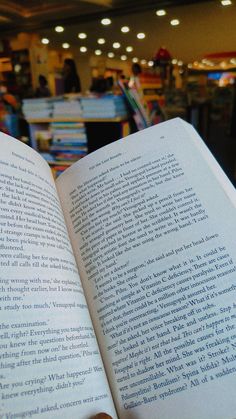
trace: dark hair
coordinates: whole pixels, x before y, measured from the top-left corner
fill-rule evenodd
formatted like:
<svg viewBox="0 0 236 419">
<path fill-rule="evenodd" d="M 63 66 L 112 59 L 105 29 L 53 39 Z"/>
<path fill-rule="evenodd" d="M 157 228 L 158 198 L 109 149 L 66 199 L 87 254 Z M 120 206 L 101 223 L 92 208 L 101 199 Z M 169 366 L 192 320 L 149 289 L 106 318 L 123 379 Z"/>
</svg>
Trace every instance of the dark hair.
<svg viewBox="0 0 236 419">
<path fill-rule="evenodd" d="M 40 84 L 42 84 L 46 86 L 48 84 L 47 81 L 46 77 L 45 76 L 40 74 L 38 78 Z"/>
<path fill-rule="evenodd" d="M 64 61 L 64 64 L 68 66 L 73 74 L 77 74 L 77 72 L 75 62 L 74 60 L 70 58 L 66 58 Z"/>
<path fill-rule="evenodd" d="M 141 73 L 142 71 L 141 67 L 138 63 L 134 63 L 132 66 L 132 71 L 134 75 L 137 75 Z"/>
</svg>

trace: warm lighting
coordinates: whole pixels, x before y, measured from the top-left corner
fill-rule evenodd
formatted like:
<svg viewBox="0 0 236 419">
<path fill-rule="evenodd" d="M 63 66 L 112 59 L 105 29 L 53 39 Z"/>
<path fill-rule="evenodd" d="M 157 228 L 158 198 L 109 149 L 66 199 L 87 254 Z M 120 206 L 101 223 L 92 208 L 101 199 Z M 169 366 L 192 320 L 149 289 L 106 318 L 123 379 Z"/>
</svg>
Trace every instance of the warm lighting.
<svg viewBox="0 0 236 419">
<path fill-rule="evenodd" d="M 70 44 L 68 43 L 63 43 L 62 46 L 62 48 L 66 49 L 70 48 Z"/>
<path fill-rule="evenodd" d="M 142 58 L 141 63 L 143 65 L 147 64 L 147 62 L 144 58 L 143 60 Z"/>
<path fill-rule="evenodd" d="M 231 64 L 236 65 L 236 58 L 234 58 L 230 60 L 230 62 Z"/>
<path fill-rule="evenodd" d="M 106 42 L 104 38 L 99 38 L 97 41 L 97 43 L 101 45 L 104 44 L 106 43 L 104 42 Z"/>
<path fill-rule="evenodd" d="M 122 55 L 121 58 L 122 62 L 123 61 L 127 60 L 127 56 L 126 55 Z"/>
<path fill-rule="evenodd" d="M 108 52 L 108 54 L 107 54 L 109 58 L 114 58 L 115 54 L 112 52 Z"/>
<path fill-rule="evenodd" d="M 176 26 L 180 24 L 180 21 L 177 19 L 172 19 L 170 22 L 170 23 L 172 26 Z"/>
<path fill-rule="evenodd" d="M 178 61 L 178 66 L 183 66 L 183 61 L 181 60 Z"/>
<path fill-rule="evenodd" d="M 81 52 L 83 53 L 87 52 L 87 47 L 83 46 L 81 46 L 80 49 Z"/>
<path fill-rule="evenodd" d="M 145 34 L 143 33 L 138 33 L 137 36 L 138 39 L 144 39 L 145 38 Z"/>
<path fill-rule="evenodd" d="M 41 41 L 41 43 L 45 45 L 49 44 L 49 42 L 50 42 L 48 38 L 42 38 Z"/>
<path fill-rule="evenodd" d="M 132 60 L 133 63 L 136 63 L 140 60 L 136 57 L 134 57 Z"/>
<path fill-rule="evenodd" d="M 79 33 L 78 36 L 79 39 L 86 39 L 87 38 L 87 34 L 85 33 Z"/>
<path fill-rule="evenodd" d="M 166 15 L 166 11 L 162 9 L 156 11 L 156 15 L 160 17 L 161 16 L 162 16 Z"/>
<path fill-rule="evenodd" d="M 64 27 L 60 26 L 56 26 L 55 29 L 56 32 L 58 33 L 62 33 L 64 31 Z"/>
<path fill-rule="evenodd" d="M 121 47 L 121 44 L 118 42 L 114 42 L 113 44 L 113 48 L 117 49 Z"/>
<path fill-rule="evenodd" d="M 126 33 L 128 33 L 130 30 L 131 29 L 127 26 L 123 26 L 121 29 L 121 32 Z"/>
<path fill-rule="evenodd" d="M 232 4 L 232 1 L 230 0 L 221 0 L 221 4 L 224 6 L 228 6 Z"/>
<path fill-rule="evenodd" d="M 95 55 L 99 55 L 98 56 L 102 54 L 102 51 L 100 49 L 96 49 L 98 50 L 95 50 Z"/>
<path fill-rule="evenodd" d="M 101 21 L 102 25 L 106 25 L 104 26 L 109 25 L 111 24 L 111 19 L 107 18 L 103 18 Z"/>
<path fill-rule="evenodd" d="M 149 62 L 148 60 L 148 66 L 151 67 L 155 64 L 154 63 L 151 59 Z"/>
<path fill-rule="evenodd" d="M 173 60 L 172 58 L 172 64 L 175 65 L 179 62 L 178 61 L 175 57 Z"/>
<path fill-rule="evenodd" d="M 16 64 L 14 67 L 14 71 L 17 73 L 19 73 L 21 71 L 22 67 L 20 64 Z"/>
<path fill-rule="evenodd" d="M 133 51 L 133 47 L 131 46 L 127 46 L 126 49 L 127 52 L 132 52 Z"/>
<path fill-rule="evenodd" d="M 188 65 L 189 70 L 190 69 L 194 66 L 190 63 Z"/>
</svg>

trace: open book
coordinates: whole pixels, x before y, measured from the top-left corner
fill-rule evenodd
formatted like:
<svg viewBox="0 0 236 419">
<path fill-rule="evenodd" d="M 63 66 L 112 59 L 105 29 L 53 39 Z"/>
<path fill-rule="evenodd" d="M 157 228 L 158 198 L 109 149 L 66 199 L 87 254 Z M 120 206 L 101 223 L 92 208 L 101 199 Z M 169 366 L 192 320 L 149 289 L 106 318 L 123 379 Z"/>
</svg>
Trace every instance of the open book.
<svg viewBox="0 0 236 419">
<path fill-rule="evenodd" d="M 1 419 L 20 418 L 67 418 L 86 419 L 102 411 L 122 419 L 231 419 L 236 417 L 236 301 L 235 297 L 236 257 L 236 195 L 234 189 L 194 129 L 182 120 L 174 119 L 129 136 L 96 151 L 75 164 L 54 181 L 47 163 L 32 149 L 4 134 L 0 136 L 0 367 L 0 415 Z"/>
</svg>

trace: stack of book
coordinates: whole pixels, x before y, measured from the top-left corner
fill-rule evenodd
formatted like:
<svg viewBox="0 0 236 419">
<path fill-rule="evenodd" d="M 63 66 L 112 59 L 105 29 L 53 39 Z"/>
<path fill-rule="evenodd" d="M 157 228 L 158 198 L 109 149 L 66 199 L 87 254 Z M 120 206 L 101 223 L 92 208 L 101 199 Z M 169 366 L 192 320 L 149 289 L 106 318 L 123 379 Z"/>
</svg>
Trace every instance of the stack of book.
<svg viewBox="0 0 236 419">
<path fill-rule="evenodd" d="M 106 118 L 127 117 L 127 110 L 125 102 L 123 97 L 115 95 L 105 95 L 101 97 L 94 97 L 96 96 L 88 97 L 82 97 L 80 101 L 81 103 L 84 118 Z"/>
<path fill-rule="evenodd" d="M 54 100 L 53 107 L 53 117 L 59 119 L 66 119 L 81 118 L 82 116 L 82 110 L 79 98 L 64 98 L 62 99 Z"/>
<path fill-rule="evenodd" d="M 25 117 L 28 120 L 33 119 L 48 118 L 52 117 L 53 111 L 53 99 L 47 98 L 41 98 L 37 99 L 33 98 L 35 99 L 27 99 L 23 100 L 23 105 L 22 109 Z"/>
<path fill-rule="evenodd" d="M 52 137 L 52 144 L 50 148 L 50 152 L 53 156 L 54 160 L 62 163 L 64 161 L 71 162 L 71 163 L 86 155 L 88 150 L 87 145 L 87 138 L 84 124 L 77 122 L 53 122 L 50 126 Z"/>
</svg>

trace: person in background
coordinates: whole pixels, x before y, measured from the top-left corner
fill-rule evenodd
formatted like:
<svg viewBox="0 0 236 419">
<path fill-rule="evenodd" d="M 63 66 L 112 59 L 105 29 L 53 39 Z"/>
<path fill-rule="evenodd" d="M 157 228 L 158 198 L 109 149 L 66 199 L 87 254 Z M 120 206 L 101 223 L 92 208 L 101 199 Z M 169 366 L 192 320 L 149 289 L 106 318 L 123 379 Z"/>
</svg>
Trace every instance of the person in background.
<svg viewBox="0 0 236 419">
<path fill-rule="evenodd" d="M 35 93 L 35 97 L 40 98 L 47 97 L 51 96 L 51 95 L 50 91 L 48 87 L 48 83 L 46 77 L 42 75 L 39 75 L 38 80 L 39 84 L 38 88 L 37 88 Z"/>
<path fill-rule="evenodd" d="M 64 75 L 64 93 L 76 93 L 81 92 L 81 85 L 79 76 L 77 72 L 75 63 L 73 59 L 67 58 L 64 61 L 63 73 Z"/>
</svg>

